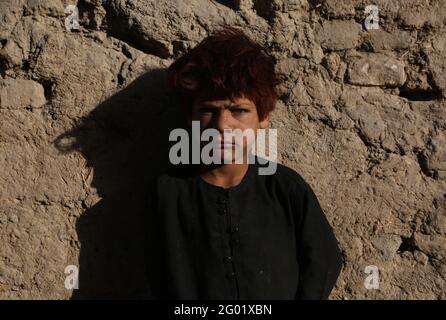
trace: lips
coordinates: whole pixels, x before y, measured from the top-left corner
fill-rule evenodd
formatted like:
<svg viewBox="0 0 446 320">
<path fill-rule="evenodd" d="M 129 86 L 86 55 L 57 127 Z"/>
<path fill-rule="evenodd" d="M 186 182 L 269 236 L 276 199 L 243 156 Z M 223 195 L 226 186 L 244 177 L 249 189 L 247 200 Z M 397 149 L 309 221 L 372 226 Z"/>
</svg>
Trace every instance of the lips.
<svg viewBox="0 0 446 320">
<path fill-rule="evenodd" d="M 236 146 L 234 145 L 236 144 L 231 141 L 219 141 L 218 144 L 219 147 L 222 148 L 230 148 L 234 146 Z"/>
<path fill-rule="evenodd" d="M 226 142 L 225 143 L 221 143 L 218 145 L 222 148 L 227 147 L 225 148 L 234 146 L 236 145 L 234 143 Z"/>
</svg>

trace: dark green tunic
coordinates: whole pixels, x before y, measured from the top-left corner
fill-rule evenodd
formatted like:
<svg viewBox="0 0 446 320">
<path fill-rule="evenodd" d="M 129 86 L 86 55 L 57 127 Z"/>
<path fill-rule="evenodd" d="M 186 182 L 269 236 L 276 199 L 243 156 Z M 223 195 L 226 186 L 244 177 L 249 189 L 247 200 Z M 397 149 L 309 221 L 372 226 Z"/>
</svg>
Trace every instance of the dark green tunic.
<svg viewBox="0 0 446 320">
<path fill-rule="evenodd" d="M 258 175 L 258 169 L 262 164 L 254 163 L 249 165 L 248 171 L 239 185 L 227 189 L 207 183 L 199 176 L 198 165 L 186 165 L 174 166 L 148 183 L 146 218 L 145 227 L 146 233 L 145 252 L 146 270 L 153 299 L 327 299 L 342 268 L 342 257 L 334 234 L 312 189 L 296 171 L 279 163 L 274 175 Z"/>
</svg>

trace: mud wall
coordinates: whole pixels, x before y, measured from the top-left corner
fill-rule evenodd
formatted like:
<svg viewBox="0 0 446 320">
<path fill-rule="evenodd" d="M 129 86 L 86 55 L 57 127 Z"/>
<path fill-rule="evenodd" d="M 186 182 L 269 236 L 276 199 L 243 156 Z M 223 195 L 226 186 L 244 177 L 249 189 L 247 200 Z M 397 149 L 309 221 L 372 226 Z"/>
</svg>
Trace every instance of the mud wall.
<svg viewBox="0 0 446 320">
<path fill-rule="evenodd" d="M 106 297 L 139 297 L 143 291 L 141 210 L 144 181 L 164 166 L 167 134 L 175 125 L 176 106 L 163 85 L 166 67 L 176 58 L 222 24 L 237 26 L 265 46 L 274 55 L 282 82 L 279 89 L 280 98 L 271 124 L 278 129 L 278 160 L 300 172 L 314 189 L 339 239 L 346 262 L 331 299 L 446 299 L 446 283 L 446 2 L 439 0 L 354 1 L 258 0 L 221 1 L 193 0 L 103 0 L 66 1 L 54 0 L 3 0 L 0 6 L 0 299 L 57 299 Z M 365 288 L 366 266 L 376 266 L 379 273 L 379 289 Z M 64 287 L 71 265 L 79 269 L 79 289 Z M 379 21 L 370 20 L 370 5 L 376 5 Z M 68 5 L 77 5 L 79 26 L 75 15 Z"/>
</svg>

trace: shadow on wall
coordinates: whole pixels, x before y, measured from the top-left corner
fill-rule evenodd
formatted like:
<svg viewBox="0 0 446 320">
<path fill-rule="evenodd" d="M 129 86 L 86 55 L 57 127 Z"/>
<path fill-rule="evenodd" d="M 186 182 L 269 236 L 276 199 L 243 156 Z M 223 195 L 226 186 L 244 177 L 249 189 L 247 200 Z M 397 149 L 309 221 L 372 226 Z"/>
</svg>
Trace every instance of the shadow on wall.
<svg viewBox="0 0 446 320">
<path fill-rule="evenodd" d="M 96 188 L 101 200 L 83 212 L 76 223 L 76 231 L 81 245 L 79 263 L 79 289 L 73 290 L 72 299 L 107 299 L 145 298 L 147 290 L 144 271 L 143 238 L 143 219 L 147 179 L 158 174 L 168 166 L 168 152 L 169 146 L 168 135 L 172 128 L 181 127 L 181 113 L 173 99 L 168 93 L 165 83 L 166 69 L 158 69 L 149 71 L 134 81 L 125 88 L 100 104 L 71 130 L 59 136 L 55 141 L 56 148 L 63 153 L 78 151 L 84 156 L 94 173 L 92 187 Z"/>
</svg>

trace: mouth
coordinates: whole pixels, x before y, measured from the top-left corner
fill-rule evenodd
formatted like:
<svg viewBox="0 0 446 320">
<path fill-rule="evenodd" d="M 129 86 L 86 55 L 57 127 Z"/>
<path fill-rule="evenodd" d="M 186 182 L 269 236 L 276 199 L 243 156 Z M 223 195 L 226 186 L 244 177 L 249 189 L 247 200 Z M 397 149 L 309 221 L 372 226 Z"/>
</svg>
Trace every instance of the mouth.
<svg viewBox="0 0 446 320">
<path fill-rule="evenodd" d="M 222 141 L 218 141 L 217 145 L 221 148 L 231 148 L 235 146 L 236 144 L 231 141 L 226 141 L 220 140 Z"/>
<path fill-rule="evenodd" d="M 223 142 L 219 143 L 220 148 L 230 148 L 236 145 L 234 144 L 236 143 L 226 142 Z"/>
</svg>

